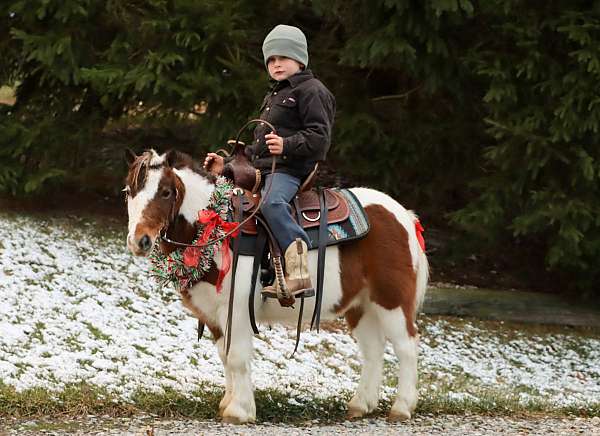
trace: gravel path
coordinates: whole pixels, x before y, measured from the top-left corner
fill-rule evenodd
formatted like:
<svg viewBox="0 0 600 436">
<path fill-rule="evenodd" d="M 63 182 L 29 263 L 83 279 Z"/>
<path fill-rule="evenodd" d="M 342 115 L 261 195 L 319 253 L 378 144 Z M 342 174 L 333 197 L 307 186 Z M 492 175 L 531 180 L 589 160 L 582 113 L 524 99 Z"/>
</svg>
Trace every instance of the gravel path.
<svg viewBox="0 0 600 436">
<path fill-rule="evenodd" d="M 162 420 L 151 418 L 111 419 L 90 417 L 83 421 L 40 421 L 14 422 L 5 426 L 5 431 L 0 430 L 0 435 L 17 435 L 21 436 L 40 435 L 132 435 L 155 436 L 178 435 L 250 435 L 271 436 L 284 434 L 288 436 L 303 435 L 482 435 L 506 434 L 515 435 L 558 435 L 571 434 L 600 435 L 600 418 L 561 418 L 539 417 L 532 418 L 469 416 L 450 415 L 444 416 L 425 416 L 416 417 L 408 423 L 389 424 L 383 419 L 373 419 L 327 425 L 308 423 L 302 426 L 263 423 L 259 425 L 235 426 L 213 421 L 171 420 Z"/>
</svg>

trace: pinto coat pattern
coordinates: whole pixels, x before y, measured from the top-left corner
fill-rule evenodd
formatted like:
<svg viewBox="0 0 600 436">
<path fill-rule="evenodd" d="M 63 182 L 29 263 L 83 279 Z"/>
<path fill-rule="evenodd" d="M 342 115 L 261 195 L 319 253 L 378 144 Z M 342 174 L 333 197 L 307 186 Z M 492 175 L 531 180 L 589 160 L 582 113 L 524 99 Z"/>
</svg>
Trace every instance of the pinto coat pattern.
<svg viewBox="0 0 600 436">
<path fill-rule="evenodd" d="M 415 215 L 384 193 L 365 188 L 352 188 L 353 192 L 365 209 L 371 224 L 371 230 L 365 238 L 342 245 L 327 247 L 321 320 L 330 320 L 343 316 L 357 341 L 363 358 L 360 381 L 355 394 L 348 404 L 348 418 L 358 418 L 377 408 L 382 375 L 384 348 L 389 340 L 398 359 L 397 376 L 397 393 L 389 415 L 390 420 L 409 420 L 417 405 L 417 372 L 418 334 L 415 317 L 425 295 L 428 278 L 428 261 L 419 244 L 415 230 Z M 175 249 L 159 239 L 160 232 L 165 230 L 169 236 L 182 242 L 190 242 L 195 235 L 194 225 L 199 211 L 206 208 L 216 180 L 187 155 L 173 151 L 160 155 L 151 150 L 141 155 L 131 157 L 126 189 L 129 220 L 127 244 L 132 253 L 139 256 L 148 256 L 157 242 L 165 253 Z M 256 411 L 250 371 L 253 354 L 253 339 L 248 310 L 249 284 L 253 259 L 247 256 L 240 256 L 237 269 L 231 349 L 225 356 L 223 333 L 226 327 L 231 274 L 226 275 L 221 293 L 216 292 L 214 274 L 207 274 L 205 280 L 181 292 L 183 304 L 211 330 L 224 366 L 226 389 L 218 410 L 224 421 L 236 423 L 255 422 Z M 270 324 L 277 322 L 294 325 L 298 317 L 299 304 L 294 308 L 282 308 L 274 298 L 263 302 L 257 291 L 254 303 L 256 318 L 259 323 Z M 312 281 L 316 283 L 317 251 L 312 249 L 309 253 L 309 269 Z M 312 313 L 315 301 L 311 298 L 306 300 L 306 313 Z M 214 269 L 219 268 L 220 256 L 216 256 Z"/>
</svg>

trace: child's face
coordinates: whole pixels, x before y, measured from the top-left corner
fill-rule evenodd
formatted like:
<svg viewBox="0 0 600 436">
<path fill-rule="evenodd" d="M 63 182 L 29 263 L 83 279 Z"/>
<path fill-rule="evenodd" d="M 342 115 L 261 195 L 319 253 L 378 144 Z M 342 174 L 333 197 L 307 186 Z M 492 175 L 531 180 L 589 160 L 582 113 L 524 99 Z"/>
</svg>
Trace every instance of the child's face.
<svg viewBox="0 0 600 436">
<path fill-rule="evenodd" d="M 268 70 L 270 77 L 277 81 L 281 81 L 286 79 L 298 72 L 302 66 L 299 62 L 289 58 L 281 56 L 271 56 L 268 60 L 267 64 Z"/>
</svg>

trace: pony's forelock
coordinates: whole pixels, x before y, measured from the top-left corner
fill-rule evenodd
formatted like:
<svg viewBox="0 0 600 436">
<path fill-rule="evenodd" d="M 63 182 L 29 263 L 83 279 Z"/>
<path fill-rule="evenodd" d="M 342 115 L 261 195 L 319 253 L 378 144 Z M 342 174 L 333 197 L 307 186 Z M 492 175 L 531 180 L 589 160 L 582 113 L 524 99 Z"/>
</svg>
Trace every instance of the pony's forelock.
<svg viewBox="0 0 600 436">
<path fill-rule="evenodd" d="M 133 163 L 131 164 L 126 182 L 127 186 L 126 190 L 128 191 L 131 196 L 135 196 L 140 191 L 144 188 L 149 169 L 158 169 L 164 165 L 164 156 L 159 155 L 155 150 L 150 149 L 143 152 L 141 155 L 137 156 Z"/>
</svg>

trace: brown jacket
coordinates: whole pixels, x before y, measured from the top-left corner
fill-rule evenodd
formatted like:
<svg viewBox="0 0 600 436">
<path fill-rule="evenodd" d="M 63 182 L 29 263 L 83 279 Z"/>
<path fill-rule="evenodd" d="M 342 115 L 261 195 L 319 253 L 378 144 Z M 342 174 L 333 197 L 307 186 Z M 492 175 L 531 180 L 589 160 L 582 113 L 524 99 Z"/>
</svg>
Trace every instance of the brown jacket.
<svg viewBox="0 0 600 436">
<path fill-rule="evenodd" d="M 335 112 L 335 99 L 331 92 L 308 70 L 303 70 L 285 80 L 275 83 L 264 99 L 260 111 L 260 117 L 274 125 L 277 134 L 283 138 L 283 154 L 276 157 L 276 171 L 290 174 L 302 179 L 311 172 L 316 162 L 324 160 L 330 145 Z M 254 142 L 245 149 L 246 154 L 255 167 L 265 174 L 270 172 L 271 164 L 271 155 L 266 144 L 265 135 L 271 132 L 266 125 L 261 124 L 254 129 Z"/>
</svg>

